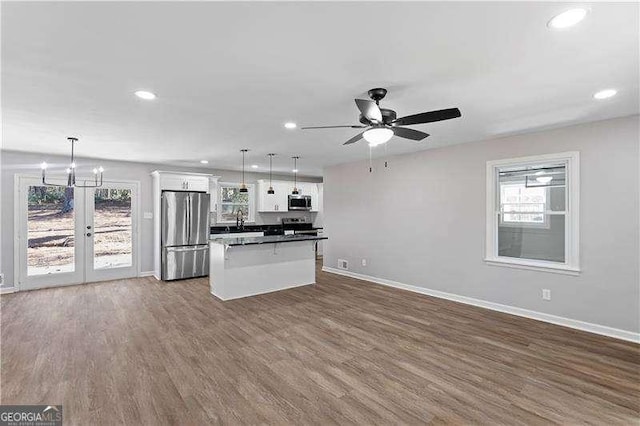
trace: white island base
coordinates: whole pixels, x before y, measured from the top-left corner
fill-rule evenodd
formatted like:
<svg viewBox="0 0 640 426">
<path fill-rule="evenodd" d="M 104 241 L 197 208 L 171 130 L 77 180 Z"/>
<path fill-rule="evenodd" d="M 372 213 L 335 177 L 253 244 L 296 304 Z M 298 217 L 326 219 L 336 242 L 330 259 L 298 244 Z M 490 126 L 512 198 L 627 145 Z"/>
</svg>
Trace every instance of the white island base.
<svg viewBox="0 0 640 426">
<path fill-rule="evenodd" d="M 294 241 L 283 243 L 274 243 L 242 245 L 229 245 L 214 241 L 210 241 L 210 292 L 219 299 L 228 300 L 261 294 L 315 283 L 315 241 Z"/>
</svg>

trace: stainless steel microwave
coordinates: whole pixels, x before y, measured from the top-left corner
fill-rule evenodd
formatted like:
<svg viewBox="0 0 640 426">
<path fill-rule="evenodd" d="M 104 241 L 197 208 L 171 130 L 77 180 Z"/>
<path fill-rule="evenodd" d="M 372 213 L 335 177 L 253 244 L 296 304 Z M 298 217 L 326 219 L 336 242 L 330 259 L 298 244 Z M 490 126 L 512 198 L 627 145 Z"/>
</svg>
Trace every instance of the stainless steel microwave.
<svg viewBox="0 0 640 426">
<path fill-rule="evenodd" d="M 288 211 L 311 211 L 311 196 L 307 195 L 288 195 Z"/>
</svg>

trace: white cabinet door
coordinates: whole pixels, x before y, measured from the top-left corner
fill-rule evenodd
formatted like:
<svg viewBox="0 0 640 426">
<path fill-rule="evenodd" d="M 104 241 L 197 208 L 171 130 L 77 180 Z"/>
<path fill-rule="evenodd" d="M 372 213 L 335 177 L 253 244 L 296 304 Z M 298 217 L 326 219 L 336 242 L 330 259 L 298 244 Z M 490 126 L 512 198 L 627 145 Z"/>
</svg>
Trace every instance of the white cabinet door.
<svg viewBox="0 0 640 426">
<path fill-rule="evenodd" d="M 275 197 L 275 205 L 276 211 L 280 212 L 284 212 L 288 211 L 288 196 L 291 192 L 293 185 L 286 182 L 274 182 Z"/>
<path fill-rule="evenodd" d="M 257 187 L 258 195 L 257 193 L 258 209 L 259 212 L 276 212 L 276 194 L 268 194 L 269 182 L 264 180 L 259 180 Z"/>
<path fill-rule="evenodd" d="M 160 186 L 161 190 L 184 191 L 193 191 L 209 193 L 209 178 L 205 176 L 194 176 L 166 173 L 162 173 L 160 176 Z"/>
<path fill-rule="evenodd" d="M 191 191 L 204 192 L 209 193 L 209 178 L 205 177 L 193 176 L 185 176 L 185 190 Z"/>
<path fill-rule="evenodd" d="M 160 190 L 181 191 L 186 190 L 184 177 L 180 175 L 166 174 L 162 174 L 160 177 Z"/>
</svg>

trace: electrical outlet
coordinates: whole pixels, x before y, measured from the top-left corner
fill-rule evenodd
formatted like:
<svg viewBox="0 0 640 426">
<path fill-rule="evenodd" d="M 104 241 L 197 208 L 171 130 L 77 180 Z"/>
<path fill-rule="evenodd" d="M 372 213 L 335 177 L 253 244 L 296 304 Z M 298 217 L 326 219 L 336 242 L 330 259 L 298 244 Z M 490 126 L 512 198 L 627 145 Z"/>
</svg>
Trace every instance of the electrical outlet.
<svg viewBox="0 0 640 426">
<path fill-rule="evenodd" d="M 338 268 L 341 269 L 347 270 L 348 268 L 348 261 L 343 259 L 338 259 Z"/>
<path fill-rule="evenodd" d="M 542 299 L 547 301 L 551 300 L 551 290 L 549 289 L 542 289 Z"/>
<path fill-rule="evenodd" d="M 4 274 L 2 273 L 0 273 L 0 286 L 4 284 Z"/>
<path fill-rule="evenodd" d="M 365 267 L 367 266 L 367 260 L 363 258 L 361 262 L 362 266 Z"/>
</svg>

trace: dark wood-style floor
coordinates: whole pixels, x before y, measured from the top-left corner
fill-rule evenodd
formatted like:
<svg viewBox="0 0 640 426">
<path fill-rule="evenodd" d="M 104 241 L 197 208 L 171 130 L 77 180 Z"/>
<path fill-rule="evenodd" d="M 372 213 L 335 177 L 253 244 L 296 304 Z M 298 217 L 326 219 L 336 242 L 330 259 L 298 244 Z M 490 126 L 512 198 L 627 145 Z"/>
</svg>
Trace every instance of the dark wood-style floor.
<svg viewBox="0 0 640 426">
<path fill-rule="evenodd" d="M 65 424 L 408 424 L 429 423 L 532 424 L 559 423 L 638 424 L 640 397 L 640 353 L 638 345 L 320 272 L 317 285 L 223 303 L 209 294 L 207 279 L 167 283 L 144 278 L 19 293 L 1 297 L 1 403 L 6 404 L 63 404 Z"/>
</svg>

